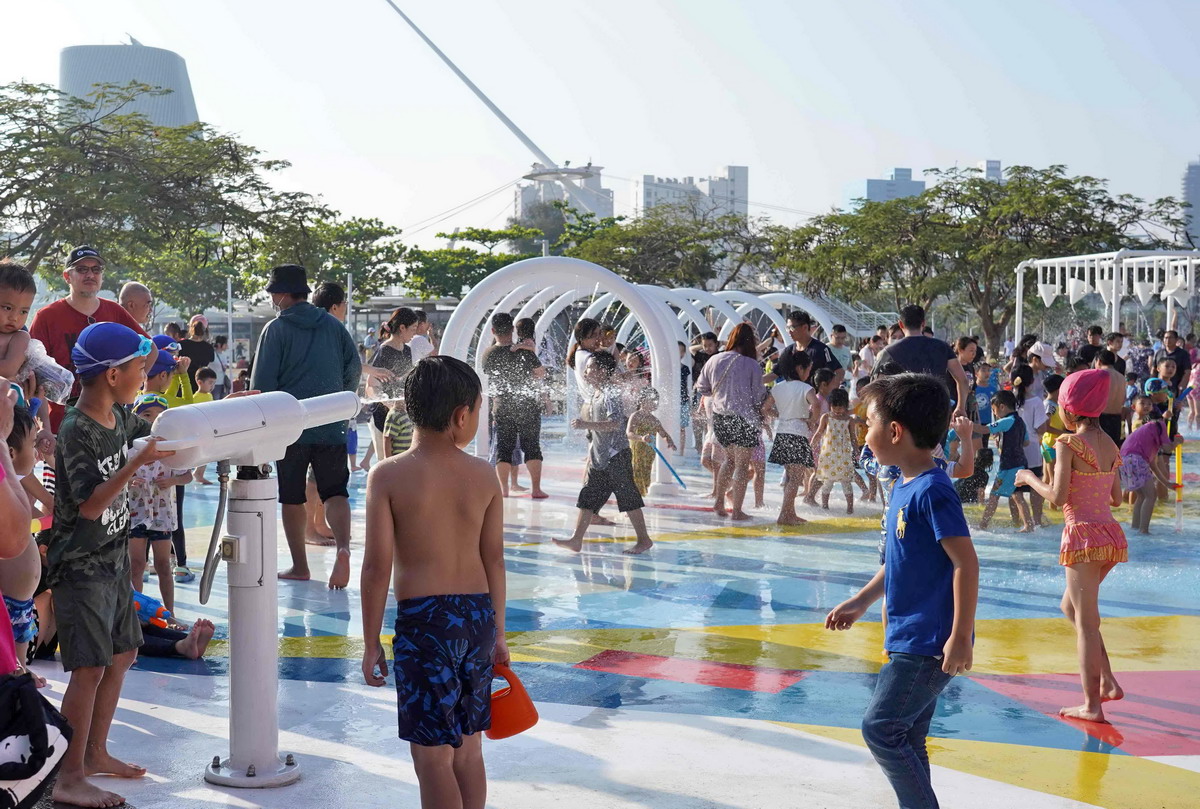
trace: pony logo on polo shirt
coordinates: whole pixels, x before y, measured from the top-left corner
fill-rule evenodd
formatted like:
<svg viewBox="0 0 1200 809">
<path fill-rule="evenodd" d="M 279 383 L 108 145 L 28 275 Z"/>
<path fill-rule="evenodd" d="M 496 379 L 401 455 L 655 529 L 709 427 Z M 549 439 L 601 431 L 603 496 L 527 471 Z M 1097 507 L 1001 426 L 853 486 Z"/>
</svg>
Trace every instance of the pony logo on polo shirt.
<svg viewBox="0 0 1200 809">
<path fill-rule="evenodd" d="M 904 515 L 904 508 L 901 508 L 898 513 L 896 523 L 896 534 L 897 538 L 902 539 L 905 537 L 906 523 Z"/>
</svg>

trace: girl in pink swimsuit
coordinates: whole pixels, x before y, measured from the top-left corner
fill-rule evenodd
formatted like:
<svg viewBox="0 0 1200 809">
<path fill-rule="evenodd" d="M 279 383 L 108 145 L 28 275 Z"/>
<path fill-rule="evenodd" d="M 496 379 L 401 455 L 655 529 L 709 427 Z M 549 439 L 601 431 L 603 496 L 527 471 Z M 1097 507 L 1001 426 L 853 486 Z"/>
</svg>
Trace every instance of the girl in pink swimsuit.
<svg viewBox="0 0 1200 809">
<path fill-rule="evenodd" d="M 1027 469 L 1018 473 L 1017 483 L 1030 486 L 1063 510 L 1064 522 L 1059 559 L 1066 572 L 1066 589 L 1060 607 L 1077 632 L 1084 704 L 1060 709 L 1061 716 L 1102 723 L 1106 722 L 1101 703 L 1125 696 L 1113 674 L 1100 630 L 1098 592 L 1101 582 L 1117 564 L 1128 560 L 1127 542 L 1123 530 L 1110 511 L 1122 501 L 1118 473 L 1122 461 L 1116 444 L 1099 428 L 1098 419 L 1107 402 L 1109 376 L 1106 370 L 1087 370 L 1069 375 L 1059 391 L 1059 405 L 1068 433 L 1056 439 L 1057 461 L 1053 483 L 1048 485 Z"/>
</svg>

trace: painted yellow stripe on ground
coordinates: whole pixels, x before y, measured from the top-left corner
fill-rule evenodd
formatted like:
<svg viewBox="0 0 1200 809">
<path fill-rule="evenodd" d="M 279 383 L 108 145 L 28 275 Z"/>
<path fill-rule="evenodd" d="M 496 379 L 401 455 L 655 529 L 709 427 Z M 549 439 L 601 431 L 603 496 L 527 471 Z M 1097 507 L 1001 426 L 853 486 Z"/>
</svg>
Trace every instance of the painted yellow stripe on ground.
<svg viewBox="0 0 1200 809">
<path fill-rule="evenodd" d="M 1200 773 L 1137 757 L 957 739 L 930 738 L 928 744 L 931 763 L 993 780 L 1110 809 L 1135 809 L 1139 807 L 1177 807 L 1194 806 L 1200 791 Z M 823 737 L 864 746 L 860 732 L 856 729 L 779 722 L 774 723 Z M 1081 732 L 1081 745 L 1087 743 L 1087 737 Z"/>
<path fill-rule="evenodd" d="M 746 526 L 723 526 L 719 527 L 697 526 L 695 530 L 678 531 L 651 534 L 654 542 L 668 542 L 739 538 L 751 539 L 862 532 L 878 529 L 879 521 L 878 517 L 839 517 L 825 520 L 813 521 L 800 526 L 780 526 L 774 523 L 757 523 Z M 584 544 L 599 544 L 632 543 L 637 539 L 634 535 L 611 537 L 585 537 Z M 542 545 L 547 542 L 526 542 L 522 543 L 506 543 L 506 547 L 524 547 Z"/>
</svg>

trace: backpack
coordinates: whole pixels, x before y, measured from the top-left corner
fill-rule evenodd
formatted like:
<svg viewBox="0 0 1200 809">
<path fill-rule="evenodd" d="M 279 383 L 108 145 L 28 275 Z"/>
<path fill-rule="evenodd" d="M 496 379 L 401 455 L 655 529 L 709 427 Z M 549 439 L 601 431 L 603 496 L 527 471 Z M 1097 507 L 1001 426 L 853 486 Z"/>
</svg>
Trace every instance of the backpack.
<svg viewBox="0 0 1200 809">
<path fill-rule="evenodd" d="M 55 777 L 65 755 L 72 731 L 65 718 L 39 692 L 30 673 L 0 676 L 0 809 L 32 809 Z"/>
</svg>

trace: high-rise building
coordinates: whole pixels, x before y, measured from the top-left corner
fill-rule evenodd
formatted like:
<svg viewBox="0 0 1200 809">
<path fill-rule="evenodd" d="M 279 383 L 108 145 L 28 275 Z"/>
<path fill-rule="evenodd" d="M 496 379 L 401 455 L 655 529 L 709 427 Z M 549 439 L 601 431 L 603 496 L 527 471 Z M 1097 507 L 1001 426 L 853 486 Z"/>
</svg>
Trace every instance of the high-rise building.
<svg viewBox="0 0 1200 809">
<path fill-rule="evenodd" d="M 981 177 L 987 180 L 997 182 L 1003 182 L 1003 174 L 1001 161 L 997 160 L 985 160 L 979 162 L 978 167 L 981 172 Z"/>
<path fill-rule="evenodd" d="M 1187 232 L 1194 244 L 1200 244 L 1200 162 L 1189 162 L 1183 178 L 1182 187 L 1182 200 L 1192 206 L 1184 212 L 1187 219 Z"/>
<path fill-rule="evenodd" d="M 847 193 L 847 206 L 853 208 L 859 200 L 882 202 L 910 196 L 917 196 L 925 191 L 925 183 L 921 180 L 913 180 L 911 168 L 894 168 L 888 179 L 868 179 L 852 183 Z"/>
<path fill-rule="evenodd" d="M 155 96 L 143 95 L 123 110 L 144 114 L 155 124 L 167 127 L 183 126 L 199 120 L 185 61 L 176 53 L 158 48 L 144 46 L 132 37 L 127 45 L 91 45 L 67 47 L 61 51 L 59 89 L 70 95 L 83 98 L 91 94 L 96 84 L 110 83 L 122 86 L 134 81 L 170 90 L 168 94 Z"/>
<path fill-rule="evenodd" d="M 636 213 L 640 213 L 660 205 L 682 204 L 691 201 L 699 202 L 712 211 L 721 214 L 731 214 L 748 215 L 748 166 L 726 166 L 723 175 L 706 177 L 663 178 L 645 174 L 635 182 L 633 206 Z"/>
</svg>

